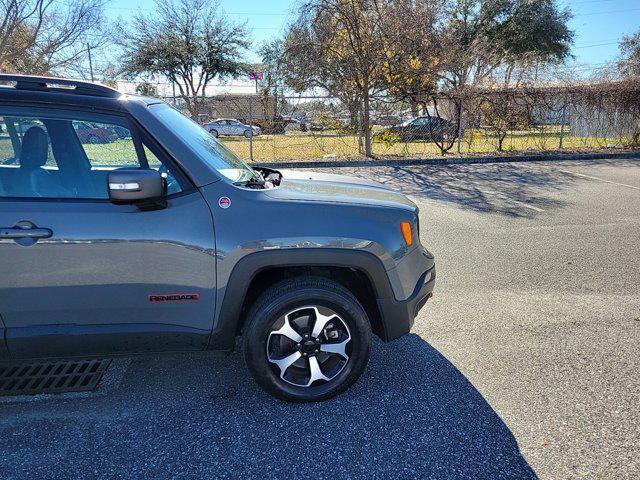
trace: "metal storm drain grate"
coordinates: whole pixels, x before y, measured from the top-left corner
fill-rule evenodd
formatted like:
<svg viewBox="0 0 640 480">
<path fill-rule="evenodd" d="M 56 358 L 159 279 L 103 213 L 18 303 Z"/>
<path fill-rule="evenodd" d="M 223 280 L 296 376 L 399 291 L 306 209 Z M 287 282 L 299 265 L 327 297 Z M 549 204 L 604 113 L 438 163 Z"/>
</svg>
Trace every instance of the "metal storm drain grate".
<svg viewBox="0 0 640 480">
<path fill-rule="evenodd" d="M 88 391 L 94 390 L 111 363 L 111 359 L 90 360 L 43 362 L 0 364 L 0 396 L 7 396 Z"/>
</svg>

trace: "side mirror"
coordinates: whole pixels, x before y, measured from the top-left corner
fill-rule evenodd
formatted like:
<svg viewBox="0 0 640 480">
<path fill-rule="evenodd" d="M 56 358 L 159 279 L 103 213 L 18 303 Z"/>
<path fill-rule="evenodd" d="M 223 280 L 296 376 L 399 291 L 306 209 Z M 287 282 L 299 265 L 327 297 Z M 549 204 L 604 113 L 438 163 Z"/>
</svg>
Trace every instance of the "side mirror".
<svg viewBox="0 0 640 480">
<path fill-rule="evenodd" d="M 109 197 L 112 202 L 117 203 L 131 204 L 132 203 L 143 205 L 145 204 L 162 203 L 162 198 L 165 192 L 165 181 L 158 171 L 151 169 L 122 168 L 108 172 L 108 185 Z"/>
</svg>

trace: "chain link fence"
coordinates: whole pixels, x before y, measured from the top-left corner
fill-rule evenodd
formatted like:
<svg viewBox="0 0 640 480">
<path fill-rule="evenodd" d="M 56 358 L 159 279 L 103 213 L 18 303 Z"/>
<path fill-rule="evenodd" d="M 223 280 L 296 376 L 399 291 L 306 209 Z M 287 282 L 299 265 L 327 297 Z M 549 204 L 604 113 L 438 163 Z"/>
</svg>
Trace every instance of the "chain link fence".
<svg viewBox="0 0 640 480">
<path fill-rule="evenodd" d="M 380 99 L 372 103 L 371 134 L 374 156 L 384 158 L 418 158 L 446 154 L 480 155 L 516 152 L 589 151 L 597 149 L 627 149 L 640 147 L 640 90 L 637 83 L 611 82 L 607 84 L 536 88 L 475 90 L 460 96 L 444 96 L 433 99 L 427 104 L 396 102 Z M 334 97 L 318 96 L 303 96 L 233 95 L 229 94 L 207 98 L 199 122 L 206 125 L 216 121 L 237 122 L 245 127 L 224 129 L 218 128 L 219 139 L 243 159 L 256 162 L 281 161 L 302 161 L 339 158 L 357 158 L 363 155 L 364 135 L 359 107 Z M 260 130 L 251 130 L 249 126 L 257 126 Z M 176 107 L 184 109 L 178 100 Z"/>
</svg>

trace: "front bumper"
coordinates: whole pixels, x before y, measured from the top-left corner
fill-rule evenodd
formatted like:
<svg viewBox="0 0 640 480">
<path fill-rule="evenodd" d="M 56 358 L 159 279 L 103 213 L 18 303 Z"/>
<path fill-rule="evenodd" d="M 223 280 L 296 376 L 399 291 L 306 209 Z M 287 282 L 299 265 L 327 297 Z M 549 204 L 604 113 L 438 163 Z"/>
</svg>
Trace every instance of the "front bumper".
<svg viewBox="0 0 640 480">
<path fill-rule="evenodd" d="M 435 264 L 430 269 L 424 272 L 420 277 L 413 292 L 406 300 L 400 301 L 393 299 L 379 299 L 377 300 L 382 320 L 383 331 L 381 336 L 383 340 L 388 342 L 406 334 L 411 330 L 416 316 L 420 310 L 431 296 L 434 288 L 436 275 Z"/>
</svg>

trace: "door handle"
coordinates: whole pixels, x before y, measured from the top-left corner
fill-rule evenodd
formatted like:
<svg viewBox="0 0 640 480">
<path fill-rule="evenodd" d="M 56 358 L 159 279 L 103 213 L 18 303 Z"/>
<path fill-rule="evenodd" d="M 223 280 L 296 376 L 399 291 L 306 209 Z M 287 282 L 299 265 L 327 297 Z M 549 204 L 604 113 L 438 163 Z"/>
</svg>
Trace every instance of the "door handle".
<svg viewBox="0 0 640 480">
<path fill-rule="evenodd" d="M 37 239 L 50 238 L 53 234 L 52 230 L 45 228 L 0 228 L 0 239 L 18 239 L 22 238 L 33 239 Z"/>
<path fill-rule="evenodd" d="M 40 228 L 30 221 L 22 220 L 12 227 L 4 228 L 0 227 L 0 240 L 7 239 L 13 239 L 16 244 L 27 247 L 35 244 L 39 239 L 50 238 L 53 234 L 52 230 L 47 228 Z"/>
</svg>

